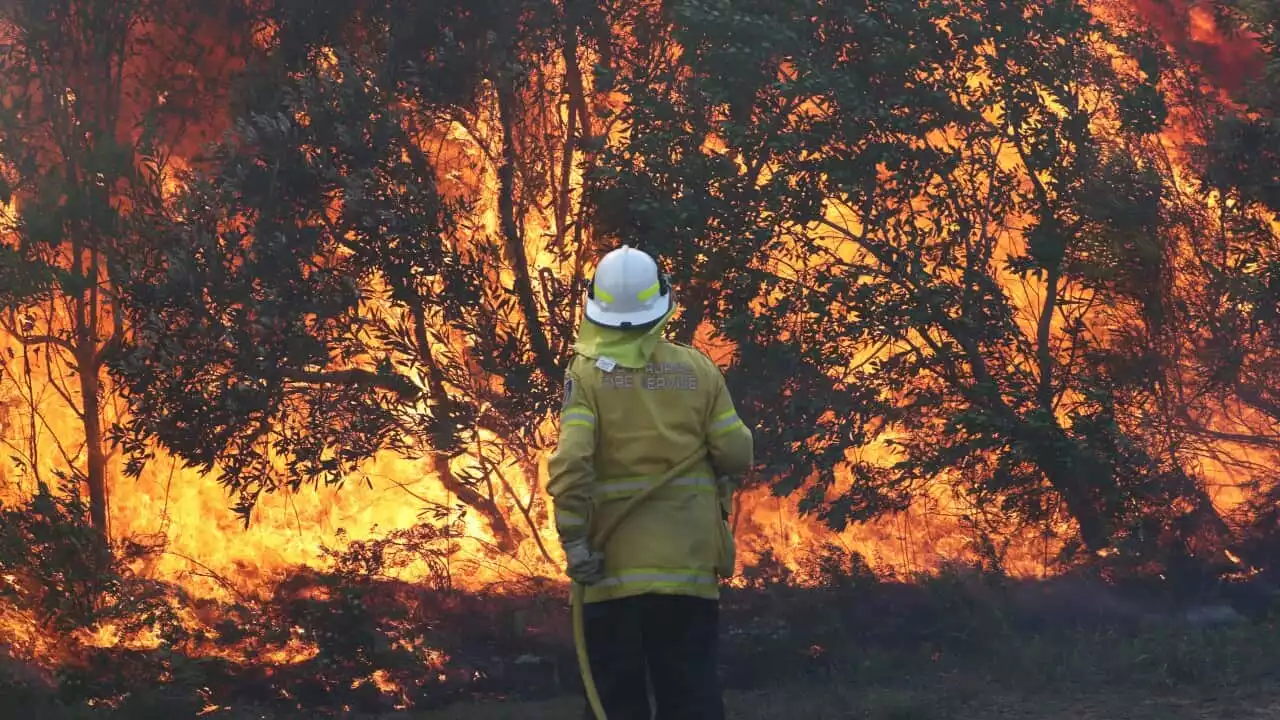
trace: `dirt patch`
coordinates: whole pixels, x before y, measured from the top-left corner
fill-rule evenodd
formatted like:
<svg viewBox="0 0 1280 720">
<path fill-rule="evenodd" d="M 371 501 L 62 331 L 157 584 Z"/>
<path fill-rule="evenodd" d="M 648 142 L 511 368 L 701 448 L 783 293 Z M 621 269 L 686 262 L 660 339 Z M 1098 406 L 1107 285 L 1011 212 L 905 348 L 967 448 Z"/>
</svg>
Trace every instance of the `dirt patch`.
<svg viewBox="0 0 1280 720">
<path fill-rule="evenodd" d="M 1138 697 L 1121 693 L 1093 693 L 1086 691 L 1048 696 L 1001 693 L 997 687 L 939 687 L 913 690 L 903 688 L 874 690 L 832 684 L 750 692 L 730 692 L 725 695 L 732 720 L 763 720 L 801 718 L 808 720 L 1137 720 L 1256 720 L 1280 717 L 1280 686 L 1253 697 L 1196 697 L 1179 695 Z M 582 711 L 582 701 L 571 698 L 534 703 L 496 703 L 484 705 L 457 705 L 443 712 L 418 715 L 419 720 L 492 720 L 577 719 Z"/>
</svg>

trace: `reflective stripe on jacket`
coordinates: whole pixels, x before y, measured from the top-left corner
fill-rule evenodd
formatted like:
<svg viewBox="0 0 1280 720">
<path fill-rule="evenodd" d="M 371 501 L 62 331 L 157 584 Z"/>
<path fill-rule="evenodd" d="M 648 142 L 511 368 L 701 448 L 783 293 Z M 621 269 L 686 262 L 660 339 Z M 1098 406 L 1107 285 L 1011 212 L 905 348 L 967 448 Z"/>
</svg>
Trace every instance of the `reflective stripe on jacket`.
<svg viewBox="0 0 1280 720">
<path fill-rule="evenodd" d="M 714 599 L 719 597 L 717 569 L 724 515 L 730 509 L 732 487 L 717 487 L 716 476 L 744 474 L 753 464 L 753 435 L 738 416 L 719 369 L 703 354 L 687 346 L 659 341 L 644 368 L 616 367 L 581 354 L 575 357 L 567 373 L 559 445 L 549 459 L 549 492 L 553 500 L 556 525 L 563 542 L 589 536 L 590 528 L 608 525 L 630 498 L 661 479 L 672 467 L 701 448 L 708 459 L 662 487 L 629 513 L 604 548 L 606 580 L 586 589 L 585 601 L 594 602 L 648 593 L 679 594 Z"/>
</svg>

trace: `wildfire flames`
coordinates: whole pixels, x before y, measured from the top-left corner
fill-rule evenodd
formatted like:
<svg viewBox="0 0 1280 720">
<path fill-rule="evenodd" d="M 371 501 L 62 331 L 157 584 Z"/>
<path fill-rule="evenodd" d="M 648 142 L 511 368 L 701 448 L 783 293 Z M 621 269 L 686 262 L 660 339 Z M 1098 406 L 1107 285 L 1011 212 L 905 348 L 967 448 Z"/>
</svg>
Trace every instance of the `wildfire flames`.
<svg viewBox="0 0 1280 720">
<path fill-rule="evenodd" d="M 334 561 L 324 549 L 380 538 L 388 532 L 412 527 L 435 507 L 449 514 L 449 538 L 459 549 L 444 560 L 444 572 L 455 589 L 480 589 L 521 577 L 560 578 L 562 565 L 547 507 L 545 459 L 501 459 L 489 472 L 510 490 L 495 502 L 510 525 L 518 529 L 516 546 L 503 551 L 491 524 L 439 481 L 441 468 L 431 455 L 412 460 L 388 450 L 366 464 L 340 488 L 285 490 L 260 497 L 247 528 L 230 508 L 225 488 L 160 451 L 136 480 L 122 476 L 122 451 L 111 448 L 105 463 L 110 536 L 141 539 L 162 549 L 139 557 L 133 570 L 140 575 L 178 584 L 194 597 L 227 602 L 266 595 L 297 568 L 326 568 Z M 57 300 L 12 315 L 0 340 L 0 436 L 8 451 L 0 461 L 0 502 L 11 504 L 33 497 L 41 483 L 64 489 L 83 482 L 92 450 L 85 440 L 84 407 L 71 366 L 58 349 L 21 341 L 33 327 L 68 321 L 68 307 Z M 740 568 L 757 564 L 766 554 L 788 569 L 799 583 L 814 581 L 814 553 L 829 543 L 864 555 L 879 569 L 905 574 L 936 569 L 948 560 L 970 556 L 974 539 L 965 521 L 971 509 L 941 485 L 917 500 L 908 511 L 835 534 L 818 518 L 800 513 L 798 498 L 777 498 L 759 484 L 739 495 L 735 514 Z M 1215 19 L 1210 4 L 1191 0 L 1134 0 L 1128 4 L 1098 0 L 1094 10 L 1112 23 L 1150 23 L 1179 56 L 1227 99 L 1261 67 L 1256 44 L 1248 35 L 1229 36 Z M 432 138 L 434 156 L 451 160 L 437 179 L 444 193 L 472 198 L 479 231 L 499 235 L 504 220 L 498 197 L 503 148 L 495 109 L 487 108 L 471 126 L 457 122 L 445 136 Z M 558 209 L 549 197 L 539 201 L 548 211 L 524 215 L 525 259 L 540 293 L 544 274 L 563 274 L 562 255 L 551 250 L 581 200 L 582 168 L 566 165 L 572 207 Z M 204 127 L 191 129 L 163 162 L 166 198 L 180 194 L 182 179 L 204 143 L 227 129 L 229 118 L 213 112 Z M 1059 542 L 1032 530 L 1013 540 L 1006 568 L 1016 575 L 1038 576 L 1051 571 Z M 580 120 L 568 103 L 550 95 L 535 103 L 542 115 L 524 119 L 528 124 L 548 123 L 547 133 L 561 137 Z M 39 656 L 55 652 L 26 619 L 0 615 L 9 640 Z M 1218 488 L 1217 503 L 1224 512 L 1246 497 L 1229 468 L 1202 468 Z M 309 638 L 299 636 L 255 659 L 271 663 L 303 662 L 316 652 Z M 146 635 L 127 637 L 115 626 L 105 624 L 81 639 L 92 646 L 149 645 Z M 104 429 L 124 418 L 123 406 L 103 372 L 100 411 Z M 1162 136 L 1172 158 L 1177 158 L 1191 128 L 1175 116 Z M 398 579 L 415 583 L 439 575 L 441 568 L 423 560 L 399 570 Z M 574 72 L 590 95 L 617 106 L 626 98 L 594 87 L 591 72 Z M 160 72 L 140 48 L 124 75 Z M 404 691 L 383 673 L 363 680 L 391 697 Z M 861 450 L 864 457 L 892 464 L 893 450 L 877 443 Z M 207 68 L 185 68 L 181 72 L 228 72 L 234 61 L 224 57 Z M 564 60 L 556 58 L 544 69 L 547 76 L 565 76 Z M 556 419 L 547 417 L 540 432 L 554 439 Z M 251 40 L 268 47 L 273 33 L 268 27 Z M 575 263 L 587 263 L 594 252 L 584 242 Z M 710 348 L 722 363 L 733 353 L 733 347 Z M 314 61 L 338 73 L 332 54 Z M 484 443 L 501 443 L 503 438 L 482 432 Z M 610 142 L 620 138 L 618 129 L 604 128 Z M 713 337 L 709 324 L 698 333 L 705 342 Z M 510 287 L 515 277 L 503 276 L 492 281 Z M 450 470 L 464 473 L 464 457 Z M 22 211 L 20 201 L 6 214 Z"/>
</svg>

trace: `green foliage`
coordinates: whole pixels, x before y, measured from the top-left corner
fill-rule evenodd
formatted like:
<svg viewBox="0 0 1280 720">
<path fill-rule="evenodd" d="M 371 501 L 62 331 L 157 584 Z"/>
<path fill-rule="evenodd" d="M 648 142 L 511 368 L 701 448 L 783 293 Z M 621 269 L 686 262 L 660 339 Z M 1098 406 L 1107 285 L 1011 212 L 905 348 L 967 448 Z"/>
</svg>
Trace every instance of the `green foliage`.
<svg viewBox="0 0 1280 720">
<path fill-rule="evenodd" d="M 207 172 L 193 178 L 180 212 L 155 227 L 148 251 L 129 266 L 128 315 L 139 329 L 113 367 L 134 415 L 119 437 L 131 454 L 130 473 L 140 472 L 152 440 L 205 471 L 216 467 L 247 522 L 259 494 L 311 482 L 340 483 L 380 449 L 443 458 L 478 451 L 474 465 L 443 480 L 474 506 L 484 500 L 475 488 L 505 458 L 477 448 L 479 430 L 497 433 L 517 452 L 528 450 L 560 376 L 543 326 L 544 298 L 534 296 L 528 268 L 517 272 L 516 288 L 495 287 L 491 278 L 517 256 L 524 263 L 522 230 L 515 226 L 515 184 L 502 180 L 500 234 L 490 234 L 471 210 L 485 187 L 471 188 L 443 170 L 445 137 L 459 127 L 476 136 L 483 119 L 476 109 L 484 83 L 496 83 L 504 142 L 513 144 L 514 120 L 533 74 L 524 64 L 548 52 L 536 23 L 515 27 L 519 11 L 503 6 L 477 13 L 470 4 L 388 2 L 317 7 L 310 3 L 281 3 L 271 9 L 282 30 L 244 96 L 241 120 L 210 156 Z M 483 178 L 484 166 L 457 168 Z M 481 507 L 494 522 L 503 520 L 493 507 Z M 363 28 L 359 42 L 347 36 L 355 26 Z"/>
<path fill-rule="evenodd" d="M 1213 255 L 1203 196 L 1187 204 L 1158 135 L 1170 120 L 1169 74 L 1184 70 L 1153 38 L 1104 25 L 1081 1 L 830 3 L 818 0 L 585 4 L 514 0 L 480 7 L 448 0 L 311 3 L 283 0 L 261 8 L 278 29 L 236 98 L 237 122 L 192 180 L 178 208 L 145 227 L 143 248 L 121 261 L 125 317 L 135 330 L 111 363 L 132 415 L 117 435 L 138 474 L 154 442 L 202 470 L 217 471 L 247 522 L 260 493 L 316 482 L 341 484 L 384 449 L 431 460 L 430 471 L 508 541 L 511 508 L 538 522 L 503 468 L 532 477 L 577 317 L 586 259 L 607 244 L 625 241 L 655 253 L 672 272 L 682 310 L 675 339 L 691 343 L 704 328 L 736 349 L 727 375 L 743 414 L 756 421 L 761 477 L 836 529 L 906 509 L 943 482 L 991 568 L 1002 565 L 999 539 L 1032 530 L 1073 538 L 1062 560 L 1115 545 L 1141 565 L 1212 552 L 1223 529 L 1197 468 L 1216 437 L 1202 418 L 1237 398 L 1274 409 L 1270 355 L 1276 270 L 1269 231 L 1256 209 L 1223 212 L 1226 256 Z M 1204 167 L 1208 185 L 1262 203 L 1266 178 L 1233 169 L 1240 147 Z M 620 104 L 583 89 L 582 48 L 587 48 L 597 86 L 626 99 Z M 576 168 L 587 178 L 579 215 L 571 178 Z M 1176 278 L 1191 278 L 1210 292 L 1191 297 Z"/>
<path fill-rule="evenodd" d="M 237 142 L 223 146 L 214 159 L 222 173 L 194 183 L 181 216 L 153 239 L 163 262 L 136 267 L 128 289 L 139 336 L 115 366 L 137 417 L 129 425 L 129 448 L 141 450 L 152 436 L 181 457 L 209 471 L 217 464 L 225 484 L 242 494 L 240 510 L 247 515 L 258 495 L 285 482 L 296 488 L 307 479 L 338 483 L 378 447 L 404 447 L 407 420 L 396 410 L 419 394 L 417 385 L 372 345 L 378 339 L 418 347 L 405 326 L 396 327 L 368 304 L 422 296 L 427 273 L 466 283 L 466 270 L 432 261 L 440 253 L 441 206 L 429 181 L 418 180 L 426 163 L 366 68 L 340 60 L 334 77 L 312 77 L 285 88 L 279 111 L 256 113 L 236 126 Z M 420 157 L 416 168 L 399 160 L 410 148 Z M 271 463 L 276 455 L 288 459 L 283 475 Z"/>
<path fill-rule="evenodd" d="M 191 122 L 202 115 L 216 116 L 225 97 L 207 79 L 225 74 L 226 58 L 243 50 L 243 6 L 235 0 L 191 5 L 161 0 L 88 0 L 82 2 L 18 0 L 6 4 L 2 12 L 8 38 L 0 54 L 0 75 L 6 88 L 0 111 L 0 196 L 5 202 L 3 248 L 0 252 L 1 326 L 14 342 L 45 356 L 48 379 L 80 421 L 84 444 L 83 475 L 94 525 L 107 528 L 107 463 L 105 362 L 129 332 L 117 294 L 126 260 L 143 251 L 137 238 L 165 209 L 166 166 L 182 142 L 191 142 Z"/>
<path fill-rule="evenodd" d="M 1136 382 L 1109 372 L 1111 346 L 1082 325 L 1104 303 L 1141 305 L 1139 318 L 1113 316 L 1120 328 L 1147 334 L 1164 322 L 1160 279 L 1167 272 L 1160 220 L 1167 181 L 1137 148 L 1165 117 L 1153 48 L 1101 25 L 1078 3 L 990 3 L 832 4 L 801 1 L 752 5 L 685 2 L 661 18 L 682 50 L 675 62 L 658 61 L 614 82 L 632 98 L 619 117 L 629 131 L 627 142 L 606 149 L 589 196 L 603 230 L 669 259 L 685 304 L 684 334 L 705 320 L 740 350 L 730 374 L 743 404 L 757 417 L 763 469 L 780 495 L 804 490 L 804 504 L 836 528 L 907 507 L 923 484 L 944 479 L 977 511 L 998 505 L 998 531 L 1070 516 L 1090 549 L 1102 548 L 1139 516 L 1185 497 L 1200 506 L 1196 482 L 1170 483 L 1163 450 L 1142 448 L 1120 406 Z M 897 457 L 892 466 L 859 457 L 858 450 L 887 431 Z M 1111 60 L 1113 50 L 1144 58 L 1137 72 L 1119 72 Z M 828 500 L 842 464 L 851 470 L 852 486 Z"/>
<path fill-rule="evenodd" d="M 0 308 L 7 310 L 23 306 L 51 290 L 55 282 L 55 273 L 53 268 L 42 262 L 28 260 L 12 248 L 0 246 Z"/>
</svg>

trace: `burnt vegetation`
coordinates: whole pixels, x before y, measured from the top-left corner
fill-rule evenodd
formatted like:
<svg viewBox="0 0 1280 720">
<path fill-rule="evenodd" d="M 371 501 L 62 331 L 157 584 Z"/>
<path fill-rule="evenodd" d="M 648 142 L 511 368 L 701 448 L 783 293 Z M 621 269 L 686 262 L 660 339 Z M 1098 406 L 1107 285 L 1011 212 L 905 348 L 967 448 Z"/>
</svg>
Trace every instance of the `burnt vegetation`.
<svg viewBox="0 0 1280 720">
<path fill-rule="evenodd" d="M 870 686 L 967 673 L 1035 689 L 1076 685 L 1233 691 L 1271 681 L 1275 573 L 1280 570 L 1280 193 L 1280 13 L 1268 3 L 1227 0 L 1212 5 L 1221 49 L 1188 42 L 1170 5 L 994 0 L 829 1 L 311 0 L 14 0 L 0 9 L 0 220 L 0 433 L 8 458 L 0 468 L 0 707 L 26 707 L 34 717 L 343 716 L 438 708 L 464 698 L 545 698 L 577 690 L 563 586 L 545 571 L 556 563 L 539 476 L 592 257 L 622 241 L 659 255 L 680 292 L 675 338 L 719 350 L 740 411 L 756 428 L 760 464 L 746 488 L 792 499 L 835 538 L 797 559 L 760 551 L 725 594 L 725 680 L 739 690 L 817 678 Z M 158 571 L 184 518 L 169 518 L 166 492 L 159 530 L 115 522 L 112 502 L 157 466 L 195 469 L 181 481 L 219 484 L 245 526 L 266 498 L 357 481 L 373 459 L 409 460 L 447 491 L 448 503 L 405 492 L 419 522 L 354 541 L 341 532 L 312 565 L 234 576 L 185 558 L 219 593 L 209 598 Z M 955 563 L 916 575 L 838 544 L 840 530 L 909 514 L 946 514 L 967 540 Z M 1040 578 L 1019 577 L 1010 564 L 1034 546 Z"/>
</svg>

